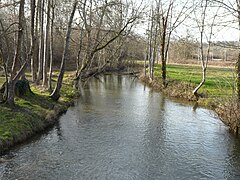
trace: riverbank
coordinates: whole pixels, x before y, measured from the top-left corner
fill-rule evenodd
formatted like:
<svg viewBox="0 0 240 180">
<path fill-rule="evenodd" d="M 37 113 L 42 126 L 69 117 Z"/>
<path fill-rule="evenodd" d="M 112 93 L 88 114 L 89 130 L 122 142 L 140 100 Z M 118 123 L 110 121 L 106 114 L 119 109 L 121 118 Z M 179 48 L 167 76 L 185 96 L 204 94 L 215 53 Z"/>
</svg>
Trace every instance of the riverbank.
<svg viewBox="0 0 240 180">
<path fill-rule="evenodd" d="M 240 142 L 238 138 L 229 133 L 226 127 L 223 123 L 212 116 L 210 111 L 204 108 L 199 108 L 193 111 L 190 106 L 183 103 L 177 103 L 143 85 L 133 76 L 110 75 L 91 79 L 85 88 L 77 104 L 69 109 L 56 126 L 39 137 L 34 139 L 23 146 L 12 149 L 11 152 L 2 157 L 4 162 L 0 164 L 0 180 L 19 179 L 84 179 L 119 179 L 194 179 L 234 179 L 238 179 L 240 170 Z"/>
<path fill-rule="evenodd" d="M 66 73 L 61 91 L 61 97 L 58 102 L 53 101 L 49 96 L 48 91 L 40 86 L 31 85 L 31 89 L 33 93 L 29 93 L 22 98 L 16 98 L 16 108 L 11 108 L 7 106 L 3 105 L 0 106 L 0 153 L 19 143 L 20 143 L 31 137 L 35 134 L 42 131 L 51 126 L 55 124 L 58 119 L 60 115 L 66 112 L 69 106 L 73 105 L 74 97 L 77 95 L 72 85 L 70 80 L 72 75 Z"/>
<path fill-rule="evenodd" d="M 155 90 L 163 92 L 167 96 L 181 99 L 197 103 L 197 105 L 205 107 L 209 109 L 214 110 L 219 117 L 230 129 L 236 133 L 239 133 L 240 121 L 240 116 L 236 99 L 233 94 L 234 94 L 234 68 L 230 67 L 222 67 L 210 66 L 207 71 L 207 78 L 205 83 L 199 91 L 201 98 L 197 101 L 195 97 L 192 92 L 197 85 L 201 82 L 201 67 L 196 65 L 191 65 L 171 64 L 167 66 L 168 80 L 168 84 L 167 88 L 162 87 L 161 74 L 161 67 L 159 64 L 155 69 L 155 77 L 153 81 L 142 73 L 139 79 L 151 87 Z"/>
</svg>

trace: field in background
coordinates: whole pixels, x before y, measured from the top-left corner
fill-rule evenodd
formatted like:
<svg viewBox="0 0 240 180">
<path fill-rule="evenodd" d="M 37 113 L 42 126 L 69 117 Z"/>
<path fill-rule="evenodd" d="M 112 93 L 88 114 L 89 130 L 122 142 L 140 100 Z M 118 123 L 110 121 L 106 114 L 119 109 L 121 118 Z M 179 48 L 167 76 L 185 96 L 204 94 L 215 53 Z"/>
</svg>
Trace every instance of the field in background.
<svg viewBox="0 0 240 180">
<path fill-rule="evenodd" d="M 211 66 L 207 68 L 207 74 L 206 81 L 202 88 L 200 89 L 200 93 L 201 92 L 208 95 L 208 97 L 223 97 L 232 95 L 233 92 L 235 79 L 234 68 L 228 67 L 215 67 Z M 172 65 L 167 65 L 167 72 L 168 80 L 170 81 L 175 80 L 181 82 L 186 82 L 195 84 L 196 86 L 201 82 L 202 74 L 202 69 L 200 65 L 190 65 L 170 64 Z M 161 65 L 157 65 L 155 69 L 155 77 L 157 78 L 161 78 Z"/>
</svg>

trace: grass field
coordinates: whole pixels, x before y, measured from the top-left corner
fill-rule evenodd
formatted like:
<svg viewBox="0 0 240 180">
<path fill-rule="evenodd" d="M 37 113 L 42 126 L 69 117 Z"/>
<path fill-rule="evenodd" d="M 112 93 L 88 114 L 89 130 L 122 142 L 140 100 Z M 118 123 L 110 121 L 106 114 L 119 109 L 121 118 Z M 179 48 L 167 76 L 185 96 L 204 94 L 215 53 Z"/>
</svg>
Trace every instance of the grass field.
<svg viewBox="0 0 240 180">
<path fill-rule="evenodd" d="M 207 70 L 207 74 L 206 81 L 202 88 L 201 87 L 200 92 L 206 93 L 209 97 L 217 97 L 228 96 L 232 95 L 234 87 L 234 70 L 233 68 L 217 67 L 208 67 Z M 181 82 L 187 82 L 195 84 L 197 86 L 201 81 L 202 75 L 202 71 L 201 66 L 191 65 L 177 65 L 173 64 L 171 65 L 167 65 L 167 73 L 168 79 L 169 81 L 174 80 Z M 160 78 L 161 76 L 161 67 L 159 64 L 155 69 L 155 77 Z"/>
</svg>

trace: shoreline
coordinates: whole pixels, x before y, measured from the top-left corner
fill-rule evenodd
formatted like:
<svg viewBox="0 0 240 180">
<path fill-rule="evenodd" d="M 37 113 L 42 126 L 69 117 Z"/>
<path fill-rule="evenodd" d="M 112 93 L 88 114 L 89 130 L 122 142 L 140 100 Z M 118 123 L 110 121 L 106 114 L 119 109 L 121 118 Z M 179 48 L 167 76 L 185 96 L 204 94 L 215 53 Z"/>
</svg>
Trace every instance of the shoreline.
<svg viewBox="0 0 240 180">
<path fill-rule="evenodd" d="M 32 94 L 28 94 L 22 98 L 16 98 L 16 107 L 12 108 L 5 105 L 0 105 L 0 155 L 1 155 L 8 151 L 13 147 L 25 142 L 33 137 L 38 134 L 51 127 L 58 122 L 59 118 L 67 111 L 69 107 L 74 105 L 75 99 L 78 98 L 77 91 L 69 84 L 65 84 L 62 90 L 62 94 L 60 99 L 56 102 L 50 99 L 47 91 L 43 90 L 36 86 L 32 85 L 31 88 L 34 93 Z"/>
<path fill-rule="evenodd" d="M 9 150 L 10 148 L 25 142 L 33 137 L 38 133 L 42 132 L 48 128 L 53 126 L 59 119 L 62 114 L 66 113 L 69 107 L 74 105 L 75 99 L 79 97 L 77 97 L 77 91 L 70 84 L 65 84 L 62 90 L 62 96 L 58 102 L 51 101 L 49 98 L 48 92 L 42 90 L 35 86 L 31 86 L 35 94 L 28 94 L 26 98 L 22 99 L 17 99 L 17 104 L 16 108 L 12 109 L 6 106 L 2 105 L 0 109 L 0 119 L 4 121 L 5 114 L 8 119 L 5 121 L 11 121 L 14 123 L 9 125 L 9 130 L 5 130 L 3 126 L 1 130 L 1 121 L 0 124 L 0 155 Z M 157 92 L 161 92 L 168 97 L 178 99 L 186 102 L 183 103 L 191 103 L 194 107 L 194 102 L 196 107 L 198 106 L 206 108 L 212 110 L 219 115 L 217 111 L 218 109 L 218 104 L 214 100 L 207 97 L 207 96 L 202 98 L 197 102 L 191 90 L 195 85 L 188 83 L 180 83 L 176 81 L 170 81 L 167 88 L 162 88 L 161 79 L 151 80 L 146 76 L 142 73 L 138 77 L 140 81 L 148 86 Z M 230 123 L 220 117 L 218 118 L 229 127 L 234 130 Z M 15 125 L 18 127 L 14 129 Z M 239 134 L 239 132 L 237 126 L 237 130 Z"/>
<path fill-rule="evenodd" d="M 56 124 L 61 116 L 62 115 L 67 112 L 68 108 L 74 105 L 74 101 L 73 100 L 69 102 L 62 102 L 60 103 L 56 102 L 52 109 L 50 109 L 46 110 L 46 112 L 50 110 L 52 112 L 44 116 L 39 116 L 41 123 L 38 123 L 32 126 L 32 130 L 31 128 L 30 132 L 24 132 L 24 129 L 21 134 L 18 134 L 18 136 L 13 135 L 13 136 L 8 139 L 10 140 L 0 140 L 0 155 L 9 150 L 13 147 L 25 142 L 25 141 L 30 139 L 34 137 L 38 133 L 40 133 L 53 126 Z M 21 109 L 20 111 L 14 109 L 12 110 L 14 114 L 14 111 L 16 111 L 21 112 Z M 33 121 L 34 121 L 34 118 L 32 115 L 33 118 L 28 120 Z M 22 113 L 27 113 L 23 111 L 22 112 Z"/>
<path fill-rule="evenodd" d="M 142 72 L 140 76 L 139 75 L 139 80 L 154 90 L 162 93 L 167 96 L 171 98 L 174 98 L 185 101 L 185 103 L 192 103 L 194 107 L 195 106 L 199 106 L 213 111 L 216 115 L 229 129 L 229 130 L 235 134 L 240 134 L 240 124 L 236 121 L 238 121 L 238 115 L 236 112 L 234 117 L 232 111 L 237 108 L 231 103 L 231 98 L 227 100 L 224 101 L 220 99 L 208 98 L 207 94 L 203 94 L 201 98 L 197 101 L 192 92 L 191 89 L 194 89 L 194 85 L 193 85 L 189 83 L 180 83 L 176 81 L 172 81 L 168 84 L 167 88 L 163 88 L 161 81 L 162 80 L 153 80 L 153 81 L 147 76 L 145 76 Z M 224 105 L 225 109 L 222 108 Z"/>
</svg>

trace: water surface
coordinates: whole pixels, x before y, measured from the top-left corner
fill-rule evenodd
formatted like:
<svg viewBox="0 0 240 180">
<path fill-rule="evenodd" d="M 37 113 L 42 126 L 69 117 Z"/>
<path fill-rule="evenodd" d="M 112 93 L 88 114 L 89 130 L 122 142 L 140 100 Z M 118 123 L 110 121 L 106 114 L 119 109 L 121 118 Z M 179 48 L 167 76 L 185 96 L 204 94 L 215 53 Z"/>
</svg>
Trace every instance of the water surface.
<svg viewBox="0 0 240 180">
<path fill-rule="evenodd" d="M 85 87 L 81 97 L 74 107 L 69 108 L 68 112 L 60 118 L 59 122 L 53 129 L 23 145 L 12 150 L 1 158 L 3 161 L 0 165 L 0 180 L 29 179 L 60 179 L 90 179 L 117 179 L 121 180 L 130 179 L 218 179 L 240 179 L 240 146 L 239 139 L 228 132 L 227 127 L 219 120 L 214 118 L 210 111 L 200 108 L 193 110 L 192 106 L 170 100 L 146 87 L 133 78 L 118 76 L 104 76 L 99 80 L 95 79 L 89 82 Z"/>
</svg>

